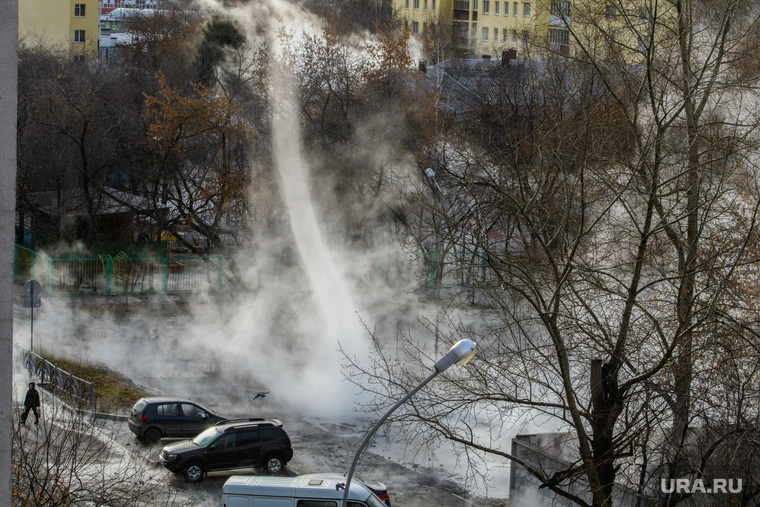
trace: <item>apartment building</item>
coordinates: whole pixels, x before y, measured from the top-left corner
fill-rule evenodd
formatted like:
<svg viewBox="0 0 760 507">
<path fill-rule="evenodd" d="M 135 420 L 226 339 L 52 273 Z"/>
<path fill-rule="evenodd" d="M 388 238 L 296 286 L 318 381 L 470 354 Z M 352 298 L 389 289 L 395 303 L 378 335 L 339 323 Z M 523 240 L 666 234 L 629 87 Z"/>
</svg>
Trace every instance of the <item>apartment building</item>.
<svg viewBox="0 0 760 507">
<path fill-rule="evenodd" d="M 450 35 L 456 47 L 467 49 L 466 55 L 477 57 L 488 55 L 498 57 L 506 50 L 515 49 L 521 57 L 527 47 L 538 47 L 530 44 L 533 39 L 542 41 L 541 47 L 548 47 L 555 53 L 569 55 L 574 46 L 573 36 L 585 37 L 584 46 L 600 48 L 593 52 L 604 58 L 603 52 L 614 46 L 630 48 L 635 52 L 648 44 L 652 15 L 643 0 L 597 0 L 572 2 L 568 0 L 393 0 L 394 10 L 414 37 L 433 36 L 433 28 L 451 26 Z M 666 7 L 659 7 L 659 19 L 673 18 Z"/>
<path fill-rule="evenodd" d="M 502 51 L 522 46 L 529 43 L 531 37 L 537 34 L 546 35 L 557 45 L 569 46 L 569 34 L 566 23 L 569 23 L 571 2 L 564 0 L 554 1 L 548 10 L 545 2 L 524 0 L 394 0 L 394 10 L 405 23 L 412 34 L 418 36 L 426 35 L 433 24 L 452 25 L 451 33 L 458 46 L 467 46 L 474 55 L 485 54 L 500 55 Z"/>
<path fill-rule="evenodd" d="M 19 41 L 21 45 L 34 46 L 41 44 L 52 48 L 69 51 L 75 57 L 96 56 L 100 31 L 99 26 L 99 0 L 24 0 L 19 2 Z"/>
</svg>

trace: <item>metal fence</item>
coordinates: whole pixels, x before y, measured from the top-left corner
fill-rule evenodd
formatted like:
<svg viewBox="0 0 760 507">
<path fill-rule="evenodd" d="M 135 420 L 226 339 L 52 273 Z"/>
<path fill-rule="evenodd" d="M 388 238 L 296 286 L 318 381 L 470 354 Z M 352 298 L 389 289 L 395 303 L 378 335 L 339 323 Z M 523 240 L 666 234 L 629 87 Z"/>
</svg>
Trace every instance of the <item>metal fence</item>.
<svg viewBox="0 0 760 507">
<path fill-rule="evenodd" d="M 94 405 L 94 384 L 71 374 L 59 368 L 42 357 L 28 350 L 24 349 L 24 365 L 31 372 L 39 377 L 41 383 L 48 383 L 54 388 L 59 389 L 74 398 L 88 403 L 89 407 L 92 409 Z"/>
<path fill-rule="evenodd" d="M 438 278 L 442 287 L 469 286 L 485 283 L 488 279 L 489 270 L 486 255 L 482 252 L 451 251 L 446 253 L 429 252 L 424 255 L 426 263 L 426 287 L 434 287 Z M 440 274 L 436 270 L 440 270 Z"/>
<path fill-rule="evenodd" d="M 138 258 L 105 255 L 94 258 L 53 258 L 16 244 L 14 273 L 17 281 L 38 280 L 44 292 L 64 294 L 88 293 L 115 294 L 165 292 L 182 292 L 209 289 L 224 289 L 225 258 L 221 255 L 196 256 L 192 254 L 172 257 Z M 372 267 L 366 276 L 392 283 L 398 277 L 405 278 L 407 282 L 413 277 L 423 275 L 422 283 L 428 287 L 435 287 L 438 281 L 441 287 L 474 286 L 488 282 L 494 277 L 484 252 L 460 251 L 450 251 L 445 253 L 429 252 L 416 254 L 417 260 L 408 265 L 409 259 L 402 257 Z M 272 266 L 264 266 L 260 273 L 279 280 L 282 275 L 281 258 L 273 259 Z M 412 267 L 413 273 L 401 265 Z"/>
<path fill-rule="evenodd" d="M 224 283 L 224 257 L 220 255 L 199 256 L 182 256 L 166 258 L 137 258 L 102 256 L 95 258 L 51 258 L 16 244 L 14 274 L 17 280 L 37 280 L 45 291 L 52 293 L 80 293 L 84 292 L 108 294 L 157 292 L 181 292 L 212 288 L 221 289 Z"/>
</svg>

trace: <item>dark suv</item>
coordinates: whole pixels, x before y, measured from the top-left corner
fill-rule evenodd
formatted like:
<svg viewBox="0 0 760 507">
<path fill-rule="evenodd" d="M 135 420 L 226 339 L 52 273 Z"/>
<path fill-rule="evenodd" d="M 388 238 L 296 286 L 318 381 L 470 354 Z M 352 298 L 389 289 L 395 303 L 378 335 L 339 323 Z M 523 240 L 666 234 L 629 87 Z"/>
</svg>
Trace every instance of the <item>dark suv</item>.
<svg viewBox="0 0 760 507">
<path fill-rule="evenodd" d="M 280 421 L 272 419 L 239 419 L 219 423 L 192 439 L 170 444 L 164 447 L 160 455 L 160 462 L 173 473 L 182 474 L 191 482 L 198 482 L 207 472 L 243 468 L 263 468 L 270 473 L 279 473 L 293 456 L 291 442 Z"/>
<path fill-rule="evenodd" d="M 193 437 L 218 422 L 228 420 L 188 399 L 180 398 L 156 397 L 141 398 L 133 407 L 128 422 L 129 428 L 140 440 L 154 442 L 163 437 Z"/>
</svg>

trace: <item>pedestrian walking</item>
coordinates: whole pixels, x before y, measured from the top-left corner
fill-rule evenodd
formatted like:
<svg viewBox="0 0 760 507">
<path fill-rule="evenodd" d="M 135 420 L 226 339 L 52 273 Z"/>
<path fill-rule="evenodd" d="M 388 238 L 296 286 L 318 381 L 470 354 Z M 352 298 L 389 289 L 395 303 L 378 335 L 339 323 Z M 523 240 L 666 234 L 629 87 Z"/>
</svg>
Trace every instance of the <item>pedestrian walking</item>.
<svg viewBox="0 0 760 507">
<path fill-rule="evenodd" d="M 34 413 L 35 419 L 35 424 L 39 424 L 39 407 L 41 406 L 39 392 L 36 390 L 34 382 L 29 382 L 29 389 L 26 394 L 24 402 L 25 409 L 21 416 L 20 421 L 23 426 L 30 410 Z"/>
</svg>

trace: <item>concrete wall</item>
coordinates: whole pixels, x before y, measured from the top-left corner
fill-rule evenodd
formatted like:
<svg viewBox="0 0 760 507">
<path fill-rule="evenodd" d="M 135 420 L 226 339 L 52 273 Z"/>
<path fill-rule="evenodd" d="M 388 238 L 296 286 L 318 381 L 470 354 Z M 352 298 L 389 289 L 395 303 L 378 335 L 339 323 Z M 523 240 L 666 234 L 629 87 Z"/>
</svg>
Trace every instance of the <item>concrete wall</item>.
<svg viewBox="0 0 760 507">
<path fill-rule="evenodd" d="M 18 52 L 18 0 L 0 0 L 0 70 L 0 153 L 0 505 L 11 505 L 11 434 L 13 417 L 12 374 L 12 334 L 13 256 L 15 213 L 16 139 Z"/>
</svg>

